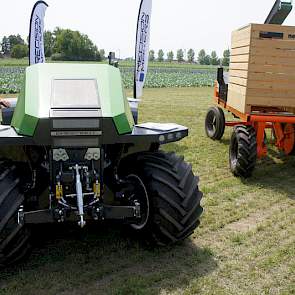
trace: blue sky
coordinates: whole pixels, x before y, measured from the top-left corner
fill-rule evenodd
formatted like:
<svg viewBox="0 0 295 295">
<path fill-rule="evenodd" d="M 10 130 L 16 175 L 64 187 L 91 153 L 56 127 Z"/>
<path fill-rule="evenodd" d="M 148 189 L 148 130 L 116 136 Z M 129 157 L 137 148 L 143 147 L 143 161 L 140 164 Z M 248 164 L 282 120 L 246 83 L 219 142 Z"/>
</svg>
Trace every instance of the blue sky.
<svg viewBox="0 0 295 295">
<path fill-rule="evenodd" d="M 192 48 L 197 51 L 204 48 L 208 51 L 216 50 L 220 55 L 225 48 L 230 47 L 230 39 L 231 31 L 249 23 L 263 23 L 275 0 L 209 0 L 205 1 L 197 0 L 153 0 L 153 7 L 151 41 L 151 48 L 157 50 L 161 47 L 165 52 L 169 50 L 186 49 Z M 79 30 L 87 34 L 100 48 L 104 48 L 106 51 L 113 50 L 122 57 L 128 57 L 134 55 L 134 48 L 136 24 L 139 5 L 140 0 L 85 0 L 81 1 L 67 0 L 48 0 L 49 7 L 46 15 L 45 28 L 51 30 L 57 26 Z M 29 0 L 8 0 L 1 3 L 0 32 L 0 38 L 4 35 L 19 33 L 24 37 L 28 35 L 29 22 L 31 10 L 35 1 Z M 285 24 L 295 25 L 295 9 Z"/>
</svg>

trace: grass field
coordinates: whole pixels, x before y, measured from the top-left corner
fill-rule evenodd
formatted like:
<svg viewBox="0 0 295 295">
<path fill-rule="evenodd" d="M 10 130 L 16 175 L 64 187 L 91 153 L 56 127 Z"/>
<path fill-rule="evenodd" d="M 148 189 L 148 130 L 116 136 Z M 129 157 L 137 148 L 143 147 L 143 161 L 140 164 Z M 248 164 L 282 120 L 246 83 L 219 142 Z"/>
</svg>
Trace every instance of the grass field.
<svg viewBox="0 0 295 295">
<path fill-rule="evenodd" d="M 176 122 L 190 127 L 190 136 L 179 143 L 166 146 L 166 150 L 175 150 L 193 164 L 194 172 L 200 176 L 201 189 L 204 193 L 203 205 L 205 209 L 201 226 L 186 243 L 167 249 L 150 249 L 143 245 L 120 226 L 112 225 L 89 229 L 82 233 L 77 230 L 62 229 L 57 227 L 38 231 L 38 240 L 30 257 L 22 265 L 0 272 L 0 294 L 72 295 L 89 294 L 162 294 L 231 294 L 235 295 L 242 294 L 295 294 L 295 157 L 282 157 L 274 150 L 270 151 L 269 157 L 258 163 L 254 176 L 247 180 L 241 180 L 233 177 L 228 169 L 228 149 L 230 130 L 226 131 L 224 138 L 221 142 L 212 142 L 204 136 L 203 124 L 206 111 L 211 102 L 212 88 L 190 88 L 170 89 L 146 89 L 140 112 L 142 121 L 153 121 Z"/>
</svg>

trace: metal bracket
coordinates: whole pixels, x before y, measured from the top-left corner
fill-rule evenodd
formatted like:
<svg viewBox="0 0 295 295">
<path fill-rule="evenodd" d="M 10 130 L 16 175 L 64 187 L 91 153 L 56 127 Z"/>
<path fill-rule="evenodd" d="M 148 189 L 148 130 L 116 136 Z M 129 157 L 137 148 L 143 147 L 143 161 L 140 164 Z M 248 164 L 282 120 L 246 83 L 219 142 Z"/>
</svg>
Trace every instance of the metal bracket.
<svg viewBox="0 0 295 295">
<path fill-rule="evenodd" d="M 90 220 L 100 221 L 107 220 L 131 220 L 133 223 L 135 218 L 141 218 L 140 209 L 140 204 L 135 201 L 135 206 L 116 206 L 102 205 L 93 209 L 92 215 L 89 216 L 85 215 L 85 219 Z M 60 223 L 66 220 L 72 222 L 76 222 L 77 218 L 76 214 L 67 215 L 67 219 L 65 219 L 65 211 L 58 208 L 55 210 L 48 209 L 35 211 L 25 212 L 23 211 L 23 207 L 20 207 L 18 214 L 18 225 L 31 224 L 38 224 L 53 223 L 57 222 Z"/>
</svg>

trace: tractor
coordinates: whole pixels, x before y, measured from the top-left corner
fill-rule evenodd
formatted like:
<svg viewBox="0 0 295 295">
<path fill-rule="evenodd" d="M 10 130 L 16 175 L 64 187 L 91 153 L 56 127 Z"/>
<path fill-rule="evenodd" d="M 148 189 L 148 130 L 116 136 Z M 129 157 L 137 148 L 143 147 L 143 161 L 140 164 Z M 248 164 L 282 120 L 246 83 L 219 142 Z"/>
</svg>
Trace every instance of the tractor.
<svg viewBox="0 0 295 295">
<path fill-rule="evenodd" d="M 188 135 L 188 128 L 175 124 L 159 124 L 153 123 L 135 124 L 136 110 L 132 112 L 130 105 L 124 91 L 120 71 L 117 67 L 107 64 L 37 63 L 26 68 L 23 87 L 16 101 L 11 101 L 10 107 L 2 109 L 2 123 L 0 131 L 0 265 L 4 267 L 18 261 L 29 251 L 32 225 L 53 223 L 62 224 L 76 223 L 78 227 L 83 228 L 91 223 L 115 220 L 125 224 L 148 241 L 161 246 L 173 244 L 190 236 L 198 225 L 203 210 L 200 204 L 202 195 L 198 187 L 198 178 L 193 174 L 191 166 L 174 153 L 168 153 L 159 149 L 162 145 L 181 140 Z"/>
</svg>

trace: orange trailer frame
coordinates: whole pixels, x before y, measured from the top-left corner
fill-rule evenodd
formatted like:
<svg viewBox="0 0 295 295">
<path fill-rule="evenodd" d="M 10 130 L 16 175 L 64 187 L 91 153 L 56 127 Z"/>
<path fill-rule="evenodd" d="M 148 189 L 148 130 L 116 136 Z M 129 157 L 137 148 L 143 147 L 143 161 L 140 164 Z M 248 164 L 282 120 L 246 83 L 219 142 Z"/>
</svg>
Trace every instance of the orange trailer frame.
<svg viewBox="0 0 295 295">
<path fill-rule="evenodd" d="M 228 105 L 226 102 L 219 97 L 218 82 L 215 83 L 214 98 L 215 103 L 232 114 L 236 118 L 240 121 L 226 121 L 225 126 L 234 126 L 241 125 L 252 126 L 256 129 L 257 151 L 257 157 L 260 158 L 267 156 L 267 146 L 265 140 L 266 133 L 265 132 L 266 129 L 271 129 L 274 138 L 273 142 L 278 149 L 288 155 L 293 152 L 295 143 L 295 114 L 286 112 L 280 108 L 260 107 L 252 107 L 251 113 L 242 113 Z"/>
</svg>

